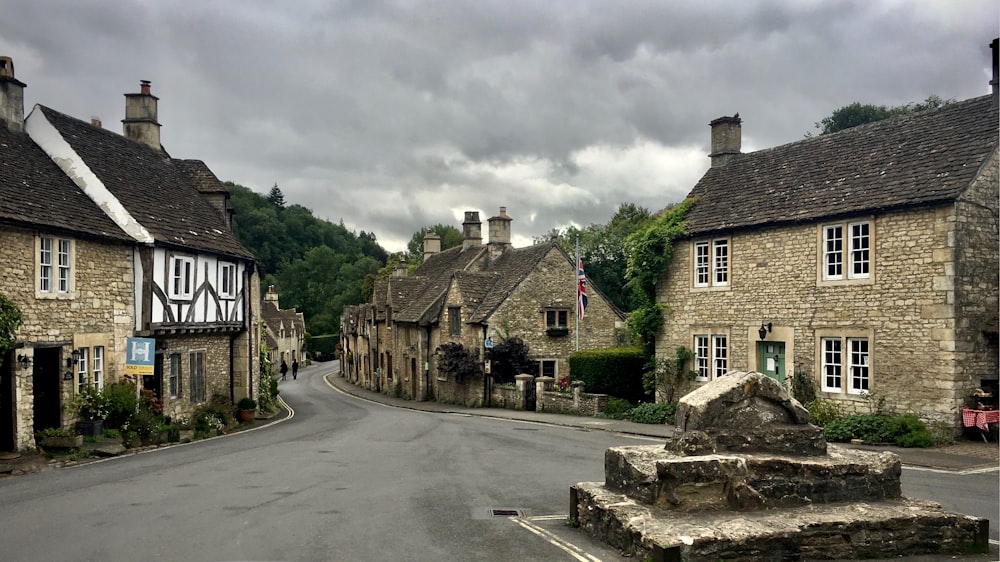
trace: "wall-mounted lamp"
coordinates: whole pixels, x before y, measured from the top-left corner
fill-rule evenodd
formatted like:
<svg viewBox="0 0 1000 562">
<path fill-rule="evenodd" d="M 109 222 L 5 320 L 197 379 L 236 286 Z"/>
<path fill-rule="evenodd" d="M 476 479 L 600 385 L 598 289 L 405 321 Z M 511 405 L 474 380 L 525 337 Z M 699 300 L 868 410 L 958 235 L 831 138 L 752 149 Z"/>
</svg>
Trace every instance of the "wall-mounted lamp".
<svg viewBox="0 0 1000 562">
<path fill-rule="evenodd" d="M 82 355 L 81 351 L 78 349 L 74 349 L 71 354 L 71 357 L 67 358 L 66 362 L 67 364 L 67 368 L 71 368 L 78 362 Z"/>
<path fill-rule="evenodd" d="M 31 365 L 32 359 L 27 355 L 20 355 L 20 353 L 17 357 L 17 361 L 19 364 L 22 370 L 27 370 Z"/>
<path fill-rule="evenodd" d="M 762 341 L 766 338 L 768 333 L 772 331 L 772 323 L 769 322 L 765 324 L 763 321 L 758 331 L 759 336 Z"/>
</svg>

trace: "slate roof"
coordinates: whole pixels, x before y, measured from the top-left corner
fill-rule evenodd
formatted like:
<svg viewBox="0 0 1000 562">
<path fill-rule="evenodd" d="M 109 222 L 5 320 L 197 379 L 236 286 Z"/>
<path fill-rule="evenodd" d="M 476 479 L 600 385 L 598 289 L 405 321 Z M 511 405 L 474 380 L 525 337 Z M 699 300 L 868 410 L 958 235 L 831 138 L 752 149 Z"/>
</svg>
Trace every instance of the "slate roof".
<svg viewBox="0 0 1000 562">
<path fill-rule="evenodd" d="M 160 243 L 254 260 L 254 255 L 241 245 L 227 227 L 224 218 L 200 196 L 194 179 L 187 174 L 188 165 L 179 165 L 165 153 L 40 105 L 39 109 L 65 140 L 137 221 Z"/>
<path fill-rule="evenodd" d="M 760 151 L 734 156 L 726 165 L 709 169 L 688 195 L 697 200 L 687 216 L 688 232 L 693 235 L 870 213 L 900 208 L 937 204 L 955 200 L 977 175 L 981 167 L 997 148 L 998 130 L 997 106 L 990 95 L 946 105 L 942 108 L 897 117 Z"/>
<path fill-rule="evenodd" d="M 394 312 L 394 320 L 402 322 L 412 322 L 425 323 L 434 321 L 439 317 L 445 293 L 450 283 L 452 274 L 458 271 L 474 270 L 476 262 L 486 254 L 487 249 L 484 245 L 463 249 L 460 245 L 430 256 L 416 269 L 411 277 L 423 280 L 422 287 L 414 288 L 410 294 L 406 306 Z"/>
<path fill-rule="evenodd" d="M 549 242 L 520 248 L 512 248 L 503 253 L 490 267 L 490 271 L 494 272 L 498 277 L 479 305 L 470 316 L 468 322 L 482 322 L 504 302 L 518 285 L 530 274 L 541 260 L 551 251 L 560 248 L 556 242 Z"/>
<path fill-rule="evenodd" d="M 11 132 L 0 122 L 0 223 L 22 226 L 135 243 L 134 239 L 122 230 L 72 181 L 62 171 L 25 132 Z"/>
<path fill-rule="evenodd" d="M 172 159 L 173 164 L 179 167 L 192 181 L 196 189 L 202 193 L 228 193 L 228 189 L 225 186 L 204 162 L 200 160 L 188 159 Z"/>
</svg>

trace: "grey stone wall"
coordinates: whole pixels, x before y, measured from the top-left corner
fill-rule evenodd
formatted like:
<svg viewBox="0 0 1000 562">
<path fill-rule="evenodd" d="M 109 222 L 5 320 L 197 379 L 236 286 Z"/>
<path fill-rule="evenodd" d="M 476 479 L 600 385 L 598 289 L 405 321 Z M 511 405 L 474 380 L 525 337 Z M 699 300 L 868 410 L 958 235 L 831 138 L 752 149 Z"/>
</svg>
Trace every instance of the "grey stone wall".
<svg viewBox="0 0 1000 562">
<path fill-rule="evenodd" d="M 729 336 L 729 370 L 756 370 L 757 330 L 762 322 L 774 325 L 767 340 L 785 342 L 787 376 L 809 376 L 820 389 L 820 336 L 828 335 L 869 337 L 871 349 L 870 389 L 886 397 L 888 407 L 900 413 L 912 412 L 928 420 L 957 421 L 957 406 L 967 392 L 968 383 L 957 381 L 955 287 L 956 207 L 948 206 L 894 212 L 872 217 L 872 278 L 866 281 L 820 282 L 820 225 L 815 223 L 732 234 L 730 284 L 724 289 L 693 289 L 691 281 L 691 241 L 678 242 L 668 276 L 658 287 L 658 301 L 668 307 L 665 326 L 656 343 L 659 357 L 670 358 L 677 346 L 692 347 L 692 336 L 697 333 L 723 333 Z M 848 410 L 867 412 L 868 403 L 858 394 L 820 392 L 823 397 L 838 401 Z M 995 289 L 982 291 L 983 306 L 997 302 Z M 993 222 L 991 249 L 996 252 L 996 226 Z"/>
<path fill-rule="evenodd" d="M 0 232 L 0 262 L 6 265 L 0 269 L 0 292 L 9 297 L 22 311 L 23 324 L 17 332 L 17 341 L 25 346 L 20 352 L 32 358 L 35 346 L 62 346 L 61 361 L 68 356 L 74 347 L 100 345 L 105 347 L 105 383 L 115 382 L 123 375 L 125 358 L 124 340 L 132 334 L 134 319 L 134 297 L 132 289 L 132 247 L 127 245 L 63 237 L 73 239 L 73 294 L 54 298 L 38 298 L 35 291 L 36 275 L 35 232 L 13 229 L 5 229 Z M 14 382 L 15 422 L 15 446 L 20 450 L 34 448 L 34 403 L 32 370 L 16 369 Z M 60 408 L 68 403 L 76 393 L 75 380 L 60 380 Z M 68 425 L 74 421 L 70 413 L 64 411 L 62 423 Z"/>
</svg>

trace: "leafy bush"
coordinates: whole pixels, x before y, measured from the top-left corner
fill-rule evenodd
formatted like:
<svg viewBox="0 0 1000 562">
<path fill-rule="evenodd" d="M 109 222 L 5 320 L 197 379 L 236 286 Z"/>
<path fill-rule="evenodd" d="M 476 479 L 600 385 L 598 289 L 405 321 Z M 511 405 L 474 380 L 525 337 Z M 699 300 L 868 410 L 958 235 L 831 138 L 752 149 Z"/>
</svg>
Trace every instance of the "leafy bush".
<svg viewBox="0 0 1000 562">
<path fill-rule="evenodd" d="M 676 404 L 672 403 L 662 402 L 660 403 L 643 403 L 632 409 L 628 414 L 628 418 L 635 423 L 650 424 L 659 424 L 674 423 L 674 416 L 676 409 Z"/>
<path fill-rule="evenodd" d="M 618 398 L 610 397 L 609 398 L 602 413 L 604 418 L 615 419 L 624 419 L 633 408 L 633 404 L 626 400 Z"/>
<path fill-rule="evenodd" d="M 239 400 L 237 404 L 237 408 L 241 410 L 254 410 L 258 407 L 256 401 L 252 398 L 248 397 L 244 397 Z"/>
<path fill-rule="evenodd" d="M 103 392 L 105 396 L 107 415 L 103 426 L 113 429 L 119 428 L 128 423 L 138 406 L 138 395 L 135 384 L 127 380 L 106 386 Z"/>
<path fill-rule="evenodd" d="M 811 376 L 804 373 L 800 373 L 793 377 L 791 388 L 794 398 L 804 405 L 811 404 L 817 400 L 815 383 Z"/>
<path fill-rule="evenodd" d="M 849 441 L 853 439 L 861 439 L 867 442 L 878 443 L 889 443 L 904 447 L 925 447 L 934 444 L 934 439 L 924 423 L 911 413 L 903 416 L 869 415 L 854 415 L 831 422 L 824 426 L 824 433 L 828 441 Z"/>
<path fill-rule="evenodd" d="M 643 373 L 646 359 L 639 347 L 625 347 L 620 348 L 585 350 L 572 353 L 568 359 L 573 379 L 583 381 L 588 393 L 606 394 L 633 402 L 648 400 L 643 387 Z"/>
<path fill-rule="evenodd" d="M 502 341 L 489 350 L 489 358 L 491 362 L 491 374 L 495 380 L 502 383 L 509 382 L 514 382 L 516 374 L 527 374 L 536 375 L 538 362 L 530 358 L 530 348 L 520 337 L 512 337 Z"/>
<path fill-rule="evenodd" d="M 438 347 L 436 350 L 439 356 L 437 364 L 438 370 L 455 376 L 458 382 L 462 382 L 468 377 L 481 374 L 480 363 L 478 355 L 478 350 L 469 350 L 465 348 L 461 344 L 453 342 L 446 342 Z"/>
<path fill-rule="evenodd" d="M 838 403 L 832 400 L 828 400 L 820 398 L 805 405 L 810 415 L 810 423 L 820 427 L 824 427 L 828 425 L 833 421 L 841 419 L 844 415 Z"/>
</svg>

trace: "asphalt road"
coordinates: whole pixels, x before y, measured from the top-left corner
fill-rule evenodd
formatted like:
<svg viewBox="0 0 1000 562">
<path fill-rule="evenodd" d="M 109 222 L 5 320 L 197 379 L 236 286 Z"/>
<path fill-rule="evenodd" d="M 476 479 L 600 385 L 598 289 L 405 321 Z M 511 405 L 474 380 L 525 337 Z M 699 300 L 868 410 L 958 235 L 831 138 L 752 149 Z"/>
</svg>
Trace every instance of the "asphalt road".
<svg viewBox="0 0 1000 562">
<path fill-rule="evenodd" d="M 322 377 L 336 364 L 326 363 L 300 371 L 298 380 L 282 381 L 280 391 L 295 413 L 289 419 L 257 430 L 131 456 L 0 481 L 0 559 L 5 560 L 521 560 L 616 561 L 629 559 L 566 525 L 569 486 L 579 481 L 603 481 L 603 450 L 610 446 L 656 442 L 609 432 L 394 408 L 344 395 L 327 386 Z M 904 494 L 936 500 L 949 509 L 996 519 L 997 473 L 956 475 L 906 469 L 903 478 Z M 995 553 L 984 557 L 962 557 L 968 560 L 995 560 Z M 496 515 L 516 512 L 518 519 Z"/>
<path fill-rule="evenodd" d="M 583 480 L 603 480 L 603 450 L 609 446 L 650 442 L 610 433 L 395 409 L 345 396 L 326 386 L 317 366 L 281 383 L 282 394 L 295 412 L 293 417 L 268 428 L 117 459 L 0 481 L 0 559 L 15 560 L 610 560 L 619 558 L 616 553 L 566 525 L 569 485 Z M 493 517 L 494 510 L 515 511 L 525 518 Z M 572 551 L 576 548 L 592 553 L 589 557 Z"/>
</svg>

